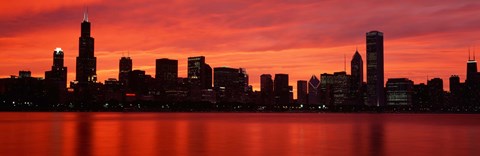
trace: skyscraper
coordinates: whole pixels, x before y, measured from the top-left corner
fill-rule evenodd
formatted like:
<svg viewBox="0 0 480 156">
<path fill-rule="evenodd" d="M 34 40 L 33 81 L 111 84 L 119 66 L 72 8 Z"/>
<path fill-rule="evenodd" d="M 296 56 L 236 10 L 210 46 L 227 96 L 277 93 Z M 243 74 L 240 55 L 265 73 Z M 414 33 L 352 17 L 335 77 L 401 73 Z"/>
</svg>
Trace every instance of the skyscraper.
<svg viewBox="0 0 480 156">
<path fill-rule="evenodd" d="M 262 74 L 260 77 L 260 87 L 262 103 L 266 105 L 268 105 L 272 104 L 273 100 L 273 80 L 271 75 L 269 74 Z"/>
<path fill-rule="evenodd" d="M 50 71 L 46 71 L 45 74 L 45 78 L 47 90 L 47 95 L 48 93 L 49 101 L 53 104 L 57 103 L 56 104 L 65 102 L 66 95 L 67 79 L 67 67 L 64 67 L 64 54 L 62 49 L 60 48 L 56 48 L 53 53 L 53 64 Z"/>
<path fill-rule="evenodd" d="M 274 101 L 276 105 L 288 105 L 290 102 L 290 93 L 289 82 L 289 78 L 288 74 L 275 74 L 274 83 Z"/>
<path fill-rule="evenodd" d="M 248 86 L 248 83 L 246 79 L 246 73 L 244 69 L 238 68 L 220 67 L 216 67 L 218 68 L 214 68 L 214 89 L 216 93 L 217 98 L 217 102 L 237 102 L 244 103 L 245 101 L 244 99 L 246 91 L 246 86 Z"/>
<path fill-rule="evenodd" d="M 307 104 L 307 81 L 303 80 L 298 80 L 297 83 L 297 103 L 300 104 Z"/>
<path fill-rule="evenodd" d="M 429 104 L 432 106 L 442 106 L 444 101 L 444 95 L 443 84 L 443 80 L 440 78 L 434 78 L 432 79 L 427 81 L 428 92 L 429 100 Z"/>
<path fill-rule="evenodd" d="M 128 79 L 128 75 L 132 70 L 132 59 L 129 57 L 122 57 L 119 62 L 119 81 L 125 85 Z"/>
<path fill-rule="evenodd" d="M 383 37 L 383 33 L 378 31 L 371 31 L 366 33 L 367 60 L 367 99 L 366 104 L 370 106 L 382 106 L 385 104 L 384 81 L 384 50 Z"/>
<path fill-rule="evenodd" d="M 91 37 L 91 25 L 88 19 L 88 13 L 84 11 L 84 18 L 82 23 L 81 24 L 81 35 L 79 39 L 79 55 L 76 59 L 76 79 L 79 83 L 96 82 L 97 78 L 96 71 L 96 58 L 94 55 L 94 38 Z"/>
<path fill-rule="evenodd" d="M 198 87 L 201 89 L 211 89 L 212 85 L 212 69 L 205 61 L 205 57 L 203 56 L 198 56 L 196 57 L 189 57 L 188 60 L 188 79 L 193 87 Z"/>
<path fill-rule="evenodd" d="M 480 81 L 478 76 L 477 65 L 477 61 L 475 59 L 475 55 L 474 53 L 473 58 L 470 58 L 470 55 L 467 63 L 467 77 L 465 83 L 469 86 L 475 85 Z"/>
<path fill-rule="evenodd" d="M 175 60 L 164 58 L 160 59 L 157 59 L 156 62 L 156 66 L 155 79 L 157 79 L 160 83 L 163 86 L 167 88 L 173 88 L 175 85 L 177 81 L 178 77 L 178 60 Z"/>
<path fill-rule="evenodd" d="M 334 75 L 332 74 L 324 73 L 320 75 L 320 104 L 325 105 L 333 105 L 333 100 L 334 102 L 333 95 L 334 77 Z"/>
<path fill-rule="evenodd" d="M 362 86 L 363 82 L 363 62 L 362 58 L 357 49 L 351 61 L 351 68 L 352 84 L 352 88 L 357 90 Z"/>
<path fill-rule="evenodd" d="M 334 83 L 333 84 L 333 103 L 336 105 L 341 105 L 350 104 L 349 100 L 350 98 L 350 92 L 349 94 L 350 88 L 350 75 L 347 75 L 346 72 L 342 71 L 343 72 L 335 72 L 333 76 Z"/>
<path fill-rule="evenodd" d="M 312 75 L 312 76 L 308 83 L 308 104 L 313 105 L 319 105 L 320 103 L 320 80 L 314 75 Z"/>
</svg>

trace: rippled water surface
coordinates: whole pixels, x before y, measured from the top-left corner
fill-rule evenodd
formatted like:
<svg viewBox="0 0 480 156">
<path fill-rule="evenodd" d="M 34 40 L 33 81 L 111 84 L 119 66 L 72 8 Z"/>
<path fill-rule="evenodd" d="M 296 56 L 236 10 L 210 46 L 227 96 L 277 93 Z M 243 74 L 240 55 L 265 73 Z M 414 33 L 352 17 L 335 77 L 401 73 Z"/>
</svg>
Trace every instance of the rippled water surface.
<svg viewBox="0 0 480 156">
<path fill-rule="evenodd" d="M 75 155 L 79 156 L 90 155 L 230 155 L 480 155 L 480 115 L 424 114 L 340 114 L 262 113 L 0 113 L 0 155 Z"/>
</svg>

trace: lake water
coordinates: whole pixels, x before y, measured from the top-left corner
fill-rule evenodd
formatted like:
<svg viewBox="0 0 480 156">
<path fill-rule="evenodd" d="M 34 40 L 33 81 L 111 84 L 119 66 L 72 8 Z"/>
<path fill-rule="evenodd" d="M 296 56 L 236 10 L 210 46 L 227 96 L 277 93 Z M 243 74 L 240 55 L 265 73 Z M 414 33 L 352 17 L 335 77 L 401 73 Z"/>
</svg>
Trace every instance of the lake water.
<svg viewBox="0 0 480 156">
<path fill-rule="evenodd" d="M 420 114 L 322 114 L 310 113 L 306 114 L 296 113 L 0 113 L 0 155 L 74 155 L 78 156 L 93 155 L 201 155 L 480 155 L 480 115 Z"/>
</svg>

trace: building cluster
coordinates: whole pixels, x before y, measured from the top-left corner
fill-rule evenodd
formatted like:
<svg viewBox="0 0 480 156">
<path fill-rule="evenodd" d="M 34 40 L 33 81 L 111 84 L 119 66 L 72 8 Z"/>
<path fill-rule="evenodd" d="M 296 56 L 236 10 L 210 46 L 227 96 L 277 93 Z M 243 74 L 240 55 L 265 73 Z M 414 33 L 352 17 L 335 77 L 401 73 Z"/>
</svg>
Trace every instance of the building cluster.
<svg viewBox="0 0 480 156">
<path fill-rule="evenodd" d="M 64 65 L 64 51 L 57 47 L 53 52 L 53 64 L 51 70 L 45 72 L 45 79 L 31 77 L 30 71 L 20 71 L 18 76 L 0 79 L 0 97 L 3 103 L 10 103 L 14 106 L 20 105 L 35 106 L 42 102 L 56 106 L 69 104 L 87 108 L 91 104 L 126 103 L 142 101 L 148 101 L 164 103 L 193 102 L 253 104 L 259 106 L 306 106 L 312 108 L 324 108 L 332 106 L 417 106 L 427 109 L 452 105 L 478 105 L 480 101 L 480 74 L 477 70 L 475 55 L 467 61 L 467 77 L 464 83 L 460 83 L 460 77 L 455 75 L 450 78 L 450 92 L 443 91 L 443 79 L 435 78 L 428 80 L 427 84 L 416 84 L 407 78 L 390 78 L 384 85 L 384 54 L 383 33 L 378 31 L 366 32 L 366 83 L 364 79 L 364 65 L 362 57 L 357 49 L 352 58 L 350 75 L 345 71 L 312 75 L 310 79 L 297 81 L 297 99 L 293 99 L 293 88 L 289 83 L 289 74 L 283 74 L 264 74 L 260 76 L 260 91 L 253 91 L 249 81 L 249 76 L 244 68 L 217 67 L 213 68 L 207 63 L 205 56 L 188 57 L 188 76 L 184 78 L 178 77 L 178 60 L 164 58 L 156 59 L 155 76 L 148 75 L 142 70 L 133 70 L 133 60 L 129 57 L 121 57 L 119 64 L 119 73 L 118 78 L 110 78 L 101 83 L 97 81 L 96 68 L 97 61 L 94 52 L 94 39 L 91 35 L 91 26 L 86 13 L 81 26 L 81 35 L 79 39 L 79 54 L 76 60 L 76 77 L 67 89 L 67 69 Z"/>
</svg>

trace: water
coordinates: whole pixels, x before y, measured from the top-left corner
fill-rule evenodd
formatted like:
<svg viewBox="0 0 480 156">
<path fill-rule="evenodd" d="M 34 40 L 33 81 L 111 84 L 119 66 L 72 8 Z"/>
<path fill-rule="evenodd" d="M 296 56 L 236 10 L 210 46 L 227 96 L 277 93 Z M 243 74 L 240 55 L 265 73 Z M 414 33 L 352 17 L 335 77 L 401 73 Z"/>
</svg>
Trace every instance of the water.
<svg viewBox="0 0 480 156">
<path fill-rule="evenodd" d="M 480 155 L 480 115 L 420 114 L 323 114 L 229 113 L 0 113 L 0 155 L 75 155 L 79 156 L 90 155 L 224 155 Z"/>
</svg>

